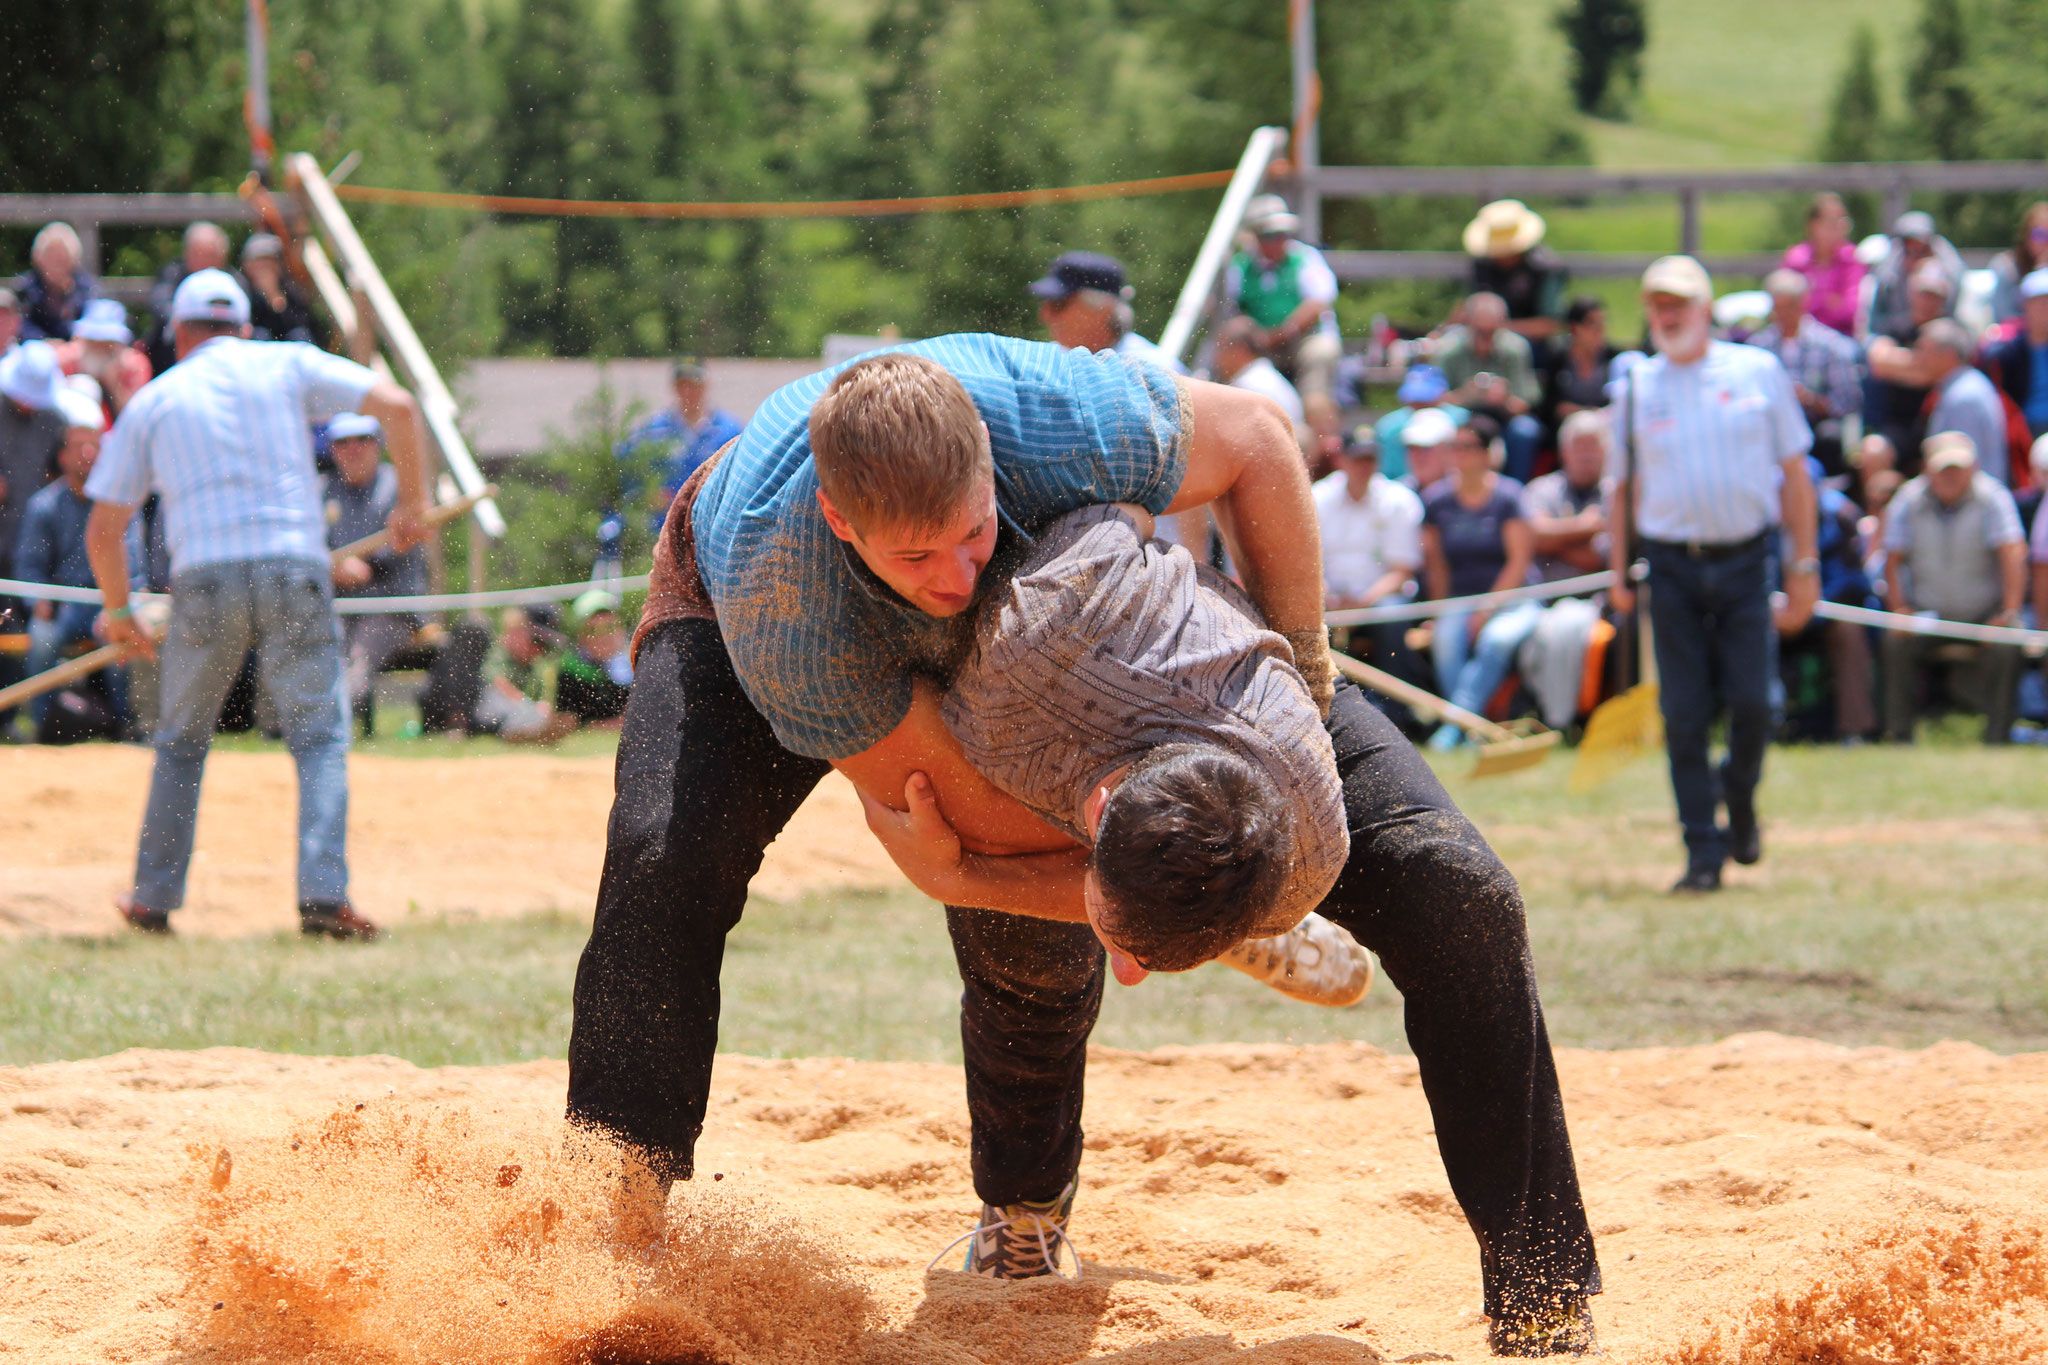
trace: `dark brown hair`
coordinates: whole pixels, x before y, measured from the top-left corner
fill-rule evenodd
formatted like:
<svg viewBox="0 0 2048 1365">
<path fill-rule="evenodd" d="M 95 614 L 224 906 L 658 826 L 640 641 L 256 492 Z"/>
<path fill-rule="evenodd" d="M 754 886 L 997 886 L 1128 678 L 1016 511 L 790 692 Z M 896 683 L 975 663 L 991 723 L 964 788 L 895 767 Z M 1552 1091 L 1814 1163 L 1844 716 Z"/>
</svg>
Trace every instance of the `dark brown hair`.
<svg viewBox="0 0 2048 1365">
<path fill-rule="evenodd" d="M 1271 780 L 1244 759 L 1214 744 L 1174 744 L 1154 748 L 1138 761 L 1110 795 L 1100 816 L 1090 865 L 1108 905 L 1102 928 L 1148 971 L 1183 971 L 1202 964 L 1243 941 L 1280 895 L 1293 862 L 1294 838 L 1288 810 Z"/>
</svg>

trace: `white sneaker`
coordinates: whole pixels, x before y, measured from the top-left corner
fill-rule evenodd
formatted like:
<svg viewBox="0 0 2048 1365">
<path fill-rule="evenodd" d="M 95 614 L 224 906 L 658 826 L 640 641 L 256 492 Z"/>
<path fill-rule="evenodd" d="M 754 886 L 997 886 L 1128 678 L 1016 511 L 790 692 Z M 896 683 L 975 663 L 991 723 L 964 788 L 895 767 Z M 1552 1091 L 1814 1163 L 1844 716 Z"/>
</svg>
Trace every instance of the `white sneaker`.
<svg viewBox="0 0 2048 1365">
<path fill-rule="evenodd" d="M 1214 960 L 1250 976 L 1292 999 L 1328 1007 L 1355 1005 L 1367 995 L 1374 977 L 1373 959 L 1346 929 L 1313 912 L 1291 930 L 1280 936 L 1247 940 Z"/>
</svg>

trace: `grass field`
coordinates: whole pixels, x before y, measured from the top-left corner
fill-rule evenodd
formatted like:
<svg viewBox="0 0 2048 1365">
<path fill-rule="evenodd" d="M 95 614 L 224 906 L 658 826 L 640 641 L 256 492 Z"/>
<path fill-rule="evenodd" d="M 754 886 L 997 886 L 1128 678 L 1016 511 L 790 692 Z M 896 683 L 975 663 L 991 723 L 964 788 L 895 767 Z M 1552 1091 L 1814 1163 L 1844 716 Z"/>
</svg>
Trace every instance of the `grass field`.
<svg viewBox="0 0 2048 1365">
<path fill-rule="evenodd" d="M 2038 752 L 1941 743 L 1917 749 L 1774 751 L 1765 792 L 1768 858 L 1715 899 L 1678 901 L 1661 893 L 1681 862 L 1661 766 L 1647 760 L 1587 799 L 1561 794 L 1562 764 L 1481 784 L 1452 776 L 1454 790 L 1522 879 L 1553 1037 L 1561 1044 L 1606 1047 L 1703 1041 L 1742 1030 L 1770 1029 L 1852 1043 L 1918 1045 L 1953 1036 L 2005 1051 L 2048 1049 L 2048 927 L 2040 915 L 2048 825 L 2048 764 Z M 400 922 L 386 943 L 360 948 L 295 940 L 9 940 L 0 960 L 0 1064 L 95 1056 L 130 1046 L 194 1047 L 230 1044 L 297 1053 L 391 1053 L 425 1064 L 491 1063 L 563 1055 L 582 924 L 566 917 L 508 922 Z M 953 1060 L 958 985 L 938 909 L 914 895 L 862 894 L 779 904 L 757 900 L 728 945 L 722 1047 L 752 1054 Z M 1114 1046 L 1352 1038 L 1401 1049 L 1399 995 L 1383 982 L 1360 1008 L 1327 1012 L 1293 1004 L 1218 967 L 1125 990 L 1112 987 L 1097 1041 Z"/>
</svg>

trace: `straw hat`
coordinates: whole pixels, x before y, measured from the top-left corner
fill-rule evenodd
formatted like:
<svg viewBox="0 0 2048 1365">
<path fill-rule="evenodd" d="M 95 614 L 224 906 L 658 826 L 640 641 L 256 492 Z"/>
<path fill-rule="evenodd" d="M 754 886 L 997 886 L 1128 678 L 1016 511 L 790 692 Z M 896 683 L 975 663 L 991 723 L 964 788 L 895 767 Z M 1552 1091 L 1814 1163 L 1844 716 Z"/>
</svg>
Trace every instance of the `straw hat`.
<svg viewBox="0 0 2048 1365">
<path fill-rule="evenodd" d="M 1485 205 L 1464 230 L 1462 241 L 1466 254 L 1477 257 L 1496 257 L 1521 254 L 1531 249 L 1543 239 L 1547 228 L 1544 219 L 1519 200 L 1503 199 Z"/>
</svg>

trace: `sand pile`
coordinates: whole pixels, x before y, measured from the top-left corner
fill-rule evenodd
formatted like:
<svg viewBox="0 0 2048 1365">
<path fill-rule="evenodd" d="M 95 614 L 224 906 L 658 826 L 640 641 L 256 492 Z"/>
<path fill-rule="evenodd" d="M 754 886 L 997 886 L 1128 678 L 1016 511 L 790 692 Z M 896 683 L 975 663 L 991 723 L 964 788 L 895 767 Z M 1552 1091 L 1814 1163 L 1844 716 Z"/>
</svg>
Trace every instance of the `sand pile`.
<svg viewBox="0 0 2048 1365">
<path fill-rule="evenodd" d="M 613 787 L 613 760 L 529 754 L 458 758 L 433 756 L 434 741 L 422 741 L 420 757 L 351 756 L 351 893 L 367 914 L 390 924 L 410 915 L 495 917 L 554 910 L 588 918 L 598 883 Z M 10 933 L 114 934 L 122 929 L 110 906 L 130 878 L 153 754 L 132 746 L 90 745 L 65 748 L 0 748 L 0 867 L 0 937 Z M 215 753 L 209 760 L 181 934 L 283 933 L 295 927 L 296 784 L 290 759 L 282 753 Z M 816 890 L 904 885 L 865 825 L 852 785 L 835 775 L 827 777 L 772 848 L 752 886 L 758 895 L 787 900 Z"/>
<path fill-rule="evenodd" d="M 560 1156 L 561 1065 L 422 1070 L 389 1058 L 290 1058 L 242 1051 L 132 1052 L 93 1061 L 0 1070 L 0 1358 L 30 1361 L 709 1361 L 732 1365 L 1060 1365 L 1089 1358 L 1131 1365 L 1324 1365 L 1484 1357 L 1475 1252 L 1438 1163 L 1412 1060 L 1343 1044 L 1097 1053 L 1091 1064 L 1087 1150 L 1073 1232 L 1088 1264 L 1083 1282 L 998 1286 L 924 1266 L 973 1217 L 959 1072 L 935 1065 L 720 1058 L 698 1180 L 671 1203 L 671 1245 L 649 1264 L 606 1252 L 588 1169 Z M 2048 1359 L 2042 1208 L 2048 1193 L 2048 1055 L 2004 1058 L 1958 1043 L 1909 1054 L 1752 1035 L 1701 1048 L 1559 1054 L 1608 1290 L 1596 1306 L 1609 1359 L 1674 1365 L 2006 1361 Z"/>
</svg>

